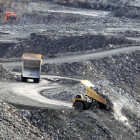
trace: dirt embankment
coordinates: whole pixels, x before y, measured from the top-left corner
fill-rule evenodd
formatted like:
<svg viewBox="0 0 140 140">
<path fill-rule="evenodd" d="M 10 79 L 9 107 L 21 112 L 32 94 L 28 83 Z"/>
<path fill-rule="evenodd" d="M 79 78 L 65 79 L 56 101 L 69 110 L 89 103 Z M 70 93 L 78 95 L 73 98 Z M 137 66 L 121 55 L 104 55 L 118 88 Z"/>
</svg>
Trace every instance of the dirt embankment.
<svg viewBox="0 0 140 140">
<path fill-rule="evenodd" d="M 116 132 L 113 128 L 117 129 L 117 130 L 121 129 L 121 130 L 124 135 L 120 137 L 123 139 L 136 139 L 140 136 L 139 129 L 139 114 L 140 110 L 139 106 L 140 100 L 139 91 L 140 93 L 139 85 L 140 73 L 139 68 L 140 58 L 139 60 L 140 51 L 136 51 L 136 52 L 126 54 L 122 54 L 117 56 L 110 57 L 98 60 L 92 60 L 80 63 L 76 63 L 59 65 L 52 64 L 54 65 L 47 64 L 42 67 L 42 71 L 46 74 L 52 74 L 66 76 L 72 76 L 82 78 L 90 79 L 91 81 L 93 80 L 96 84 L 101 83 L 105 81 L 104 85 L 105 83 L 106 87 L 102 86 L 99 88 L 105 89 L 103 90 L 109 93 L 105 95 L 107 96 L 105 97 L 109 97 L 114 107 L 113 112 L 108 116 L 107 114 L 102 114 L 103 119 L 102 117 L 101 119 L 103 123 L 106 119 L 106 115 L 107 115 L 110 120 L 116 117 L 110 115 L 114 112 L 119 113 L 120 116 L 119 110 L 122 110 L 122 115 L 123 115 L 127 118 L 125 118 L 118 116 L 119 120 L 124 121 L 123 125 L 118 124 L 114 124 L 113 127 L 108 127 L 108 121 L 105 125 L 106 130 L 108 130 L 108 134 L 112 134 L 114 139 L 120 139 L 115 136 Z M 48 97 L 53 98 L 64 100 L 66 100 L 75 95 L 79 93 L 83 93 L 82 88 L 78 85 L 75 86 L 71 88 L 65 88 L 61 89 L 58 91 L 54 90 L 48 91 L 42 93 L 43 95 Z M 130 127 L 131 129 L 130 133 L 134 133 L 134 138 L 133 135 L 128 137 L 124 134 L 127 133 L 127 135 Z M 124 123 L 127 127 L 126 131 L 122 131 L 124 130 L 123 128 L 122 130 Z M 95 113 L 99 117 L 101 114 Z M 109 85 L 107 85 L 107 80 L 109 81 Z M 51 96 L 47 95 L 51 93 Z M 114 119 L 112 123 L 110 123 L 110 124 L 114 123 Z M 103 127 L 103 124 L 100 126 Z M 117 107 L 116 105 L 117 102 Z M 91 116 L 91 111 L 90 114 Z"/>
<path fill-rule="evenodd" d="M 51 12 L 34 12 L 30 13 L 27 13 L 23 14 L 20 18 L 20 20 L 16 21 L 15 25 L 16 24 L 18 23 L 19 24 L 46 24 L 46 26 L 50 25 L 51 24 L 59 24 L 57 25 L 64 24 L 69 24 L 78 22 L 91 19 L 91 18 L 85 16 L 68 13 Z"/>
<path fill-rule="evenodd" d="M 139 86 L 140 82 L 139 84 L 140 64 L 139 66 L 140 61 L 139 57 L 140 53 L 140 51 L 136 51 L 136 52 L 125 54 L 121 54 L 117 56 L 113 56 L 97 60 L 92 60 L 79 63 L 75 62 L 71 64 L 69 64 L 65 63 L 60 65 L 54 64 L 46 64 L 42 66 L 42 72 L 46 74 L 53 74 L 65 76 L 76 76 L 81 77 L 79 76 L 85 77 L 89 79 L 96 79 L 96 78 L 100 79 L 105 78 L 110 81 L 114 83 L 115 86 L 119 86 L 121 88 L 130 92 L 134 92 L 139 93 L 140 91 Z"/>
<path fill-rule="evenodd" d="M 49 110 L 43 109 L 45 110 L 29 111 L 22 112 L 23 114 L 28 112 L 28 115 L 26 116 L 31 123 L 33 125 L 39 128 L 42 132 L 47 134 L 53 139 L 59 140 L 60 139 L 64 140 L 67 139 L 69 140 L 74 139 L 76 140 L 81 139 L 86 139 L 91 140 L 95 139 L 104 140 L 125 139 L 123 140 L 129 139 L 127 140 L 137 139 L 137 136 L 129 129 L 120 122 L 114 119 L 113 114 L 105 112 L 99 111 L 94 112 L 90 111 L 86 111 L 79 113 L 73 110 Z"/>
<path fill-rule="evenodd" d="M 90 8 L 100 10 L 98 9 L 107 10 L 113 10 L 117 9 L 123 5 L 126 5 L 128 2 L 124 0 L 117 0 L 119 1 L 111 0 L 68 0 L 70 1 L 64 0 L 52 0 L 53 2 L 58 3 L 64 5 L 66 5 L 78 7 Z"/>
<path fill-rule="evenodd" d="M 7 54 L 9 52 L 10 48 L 16 47 L 14 46 L 17 44 L 13 43 L 10 43 L 6 42 L 8 43 L 0 42 L 1 49 L 0 47 L 1 50 L 0 53 L 1 58 L 5 58 L 5 54 Z"/>
<path fill-rule="evenodd" d="M 43 139 L 50 140 L 49 138 L 42 133 L 41 133 L 39 129 L 32 125 L 30 123 L 25 117 L 20 114 L 18 110 L 13 107 L 10 106 L 4 102 L 0 100 L 0 139 L 3 140 L 15 139 L 22 140 L 28 139 L 32 140 L 36 139 L 41 140 Z"/>
<path fill-rule="evenodd" d="M 17 15 L 21 15 L 24 13 L 34 11 L 38 11 L 38 12 L 47 10 L 46 7 L 50 8 L 49 7 L 48 5 L 51 5 L 52 7 L 53 8 L 57 7 L 57 4 L 65 5 L 66 6 L 70 6 L 80 8 L 86 8 L 90 9 L 103 10 L 112 11 L 112 14 L 113 12 L 115 16 L 124 16 L 130 18 L 140 18 L 140 2 L 135 0 L 125 1 L 127 0 L 117 0 L 119 1 L 111 0 L 50 0 L 48 3 L 48 0 L 40 0 L 42 1 L 36 0 L 21 0 L 20 2 L 17 0 L 0 0 L 0 14 L 1 12 L 0 18 L 3 22 L 4 21 L 4 17 L 3 15 L 5 11 L 12 11 L 16 12 Z M 52 6 L 53 4 L 56 6 Z M 54 4 L 55 2 L 56 4 Z M 44 6 L 45 4 L 45 8 Z"/>
<path fill-rule="evenodd" d="M 3 3 L 0 3 L 0 25 L 2 23 L 3 15 L 4 15 L 5 7 Z"/>
<path fill-rule="evenodd" d="M 19 77 L 17 76 L 7 69 L 1 64 L 0 65 L 0 81 L 10 81 L 8 82 L 13 81 L 19 81 Z"/>
<path fill-rule="evenodd" d="M 123 17 L 124 16 L 128 18 L 140 18 L 140 7 L 132 6 L 124 6 L 126 7 L 122 7 L 115 11 L 114 10 L 114 15 L 119 17 Z"/>
<path fill-rule="evenodd" d="M 52 0 L 52 1 L 63 5 L 67 5 L 76 7 L 91 8 L 89 9 L 104 10 L 113 11 L 112 14 L 113 12 L 115 16 L 124 16 L 128 18 L 140 18 L 140 2 L 136 0 L 128 0 L 130 1 L 122 0 L 93 0 L 68 0 L 70 1 L 64 0 Z"/>
<path fill-rule="evenodd" d="M 8 43 L 3 44 L 2 47 L 0 49 L 1 52 L 3 52 L 1 56 L 1 58 L 19 58 L 21 57 L 23 53 L 40 53 L 45 57 L 50 57 L 59 56 L 67 54 L 81 53 L 86 52 L 90 52 L 100 50 L 105 50 L 114 48 L 118 48 L 123 47 L 130 46 L 134 43 L 133 42 L 123 38 L 117 38 L 109 36 L 97 35 L 90 35 L 78 36 L 62 37 L 58 39 L 50 39 L 49 35 L 47 35 L 31 34 L 29 38 L 23 39 L 19 43 L 15 45 L 13 44 L 9 45 Z M 6 45 L 6 47 L 3 46 L 4 45 Z"/>
</svg>

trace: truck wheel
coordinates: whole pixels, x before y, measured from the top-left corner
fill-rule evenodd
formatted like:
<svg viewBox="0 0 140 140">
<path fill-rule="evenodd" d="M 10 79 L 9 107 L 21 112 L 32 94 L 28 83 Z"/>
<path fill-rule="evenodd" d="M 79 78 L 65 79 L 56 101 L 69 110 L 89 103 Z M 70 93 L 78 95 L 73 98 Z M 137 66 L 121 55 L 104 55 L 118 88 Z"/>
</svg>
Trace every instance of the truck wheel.
<svg viewBox="0 0 140 140">
<path fill-rule="evenodd" d="M 25 82 L 25 78 L 21 75 L 21 81 L 24 82 Z"/>
<path fill-rule="evenodd" d="M 27 82 L 27 78 L 22 76 L 21 74 L 21 81 L 23 82 Z"/>
<path fill-rule="evenodd" d="M 27 78 L 24 78 L 24 82 L 27 82 Z"/>
<path fill-rule="evenodd" d="M 96 102 L 92 102 L 90 106 L 91 111 L 92 110 L 101 108 L 100 107 L 99 104 Z"/>
<path fill-rule="evenodd" d="M 74 105 L 75 110 L 81 112 L 83 109 L 83 103 L 81 102 L 76 102 Z"/>
<path fill-rule="evenodd" d="M 41 79 L 37 78 L 35 80 L 34 78 L 34 83 L 39 83 L 39 80 Z"/>
</svg>

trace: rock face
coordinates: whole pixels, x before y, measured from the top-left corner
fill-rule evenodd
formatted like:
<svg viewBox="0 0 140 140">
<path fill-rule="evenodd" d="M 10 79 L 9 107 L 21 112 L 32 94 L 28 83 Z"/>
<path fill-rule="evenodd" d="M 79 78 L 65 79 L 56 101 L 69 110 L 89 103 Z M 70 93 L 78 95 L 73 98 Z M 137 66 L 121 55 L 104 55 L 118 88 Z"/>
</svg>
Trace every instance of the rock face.
<svg viewBox="0 0 140 140">
<path fill-rule="evenodd" d="M 107 114 L 101 113 L 96 112 L 92 117 L 97 115 L 99 120 L 100 119 L 103 123 L 106 119 L 106 117 L 111 121 L 111 117 L 113 120 L 109 123 L 114 125 L 111 127 L 106 122 L 105 127 L 109 135 L 112 139 L 136 139 L 140 136 L 139 130 L 140 118 L 139 120 L 140 107 L 139 109 L 140 104 L 139 91 L 140 93 L 139 85 L 140 73 L 139 68 L 140 58 L 139 60 L 140 50 L 132 53 L 121 55 L 106 58 L 92 61 L 92 60 L 80 63 L 65 64 L 61 65 L 57 65 L 53 64 L 54 65 L 47 64 L 43 66 L 42 71 L 46 74 L 51 74 L 66 76 L 72 76 L 77 77 L 81 79 L 84 78 L 89 79 L 95 83 L 99 88 L 101 93 L 106 92 L 105 97 L 108 97 L 113 105 L 113 111 L 106 112 Z M 44 91 L 42 94 L 43 95 L 50 98 L 62 100 L 67 100 L 71 97 L 74 97 L 76 94 L 83 93 L 84 88 L 80 85 L 76 85 L 71 88 L 64 88 L 57 90 Z M 116 137 L 115 134 L 119 132 L 115 131 L 117 128 L 117 131 L 121 130 L 124 135 L 119 134 L 120 138 Z M 121 124 L 117 123 L 118 124 L 114 124 L 114 119 L 124 123 Z M 134 133 L 134 138 L 133 135 L 128 136 L 126 130 L 131 132 L 129 133 Z M 80 114 L 83 116 L 83 121 L 85 117 L 85 112 Z M 84 130 L 88 124 L 88 120 L 87 123 L 83 125 Z M 127 130 L 126 127 L 124 132 L 122 128 L 125 126 L 127 126 Z M 86 112 L 86 116 L 92 113 Z M 114 116 L 106 115 L 110 113 Z M 107 85 L 107 79 L 110 82 Z M 122 111 L 122 115 L 118 110 Z M 94 129 L 92 134 L 95 134 Z M 81 117 L 80 115 L 75 118 Z M 132 109 L 129 108 L 131 105 Z M 102 114 L 102 117 L 98 117 L 101 115 Z M 100 126 L 103 127 L 103 124 Z"/>
<path fill-rule="evenodd" d="M 57 39 L 51 38 L 49 37 L 51 36 L 47 35 L 32 34 L 31 33 L 30 38 L 24 39 L 17 44 L 11 43 L 2 43 L 2 47 L 0 49 L 2 53 L 1 54 L 1 58 L 20 58 L 24 52 L 33 53 L 40 53 L 44 56 L 51 57 L 59 55 L 70 54 L 86 52 L 98 50 L 106 50 L 112 48 L 117 48 L 129 46 L 134 42 L 123 38 L 117 38 L 109 36 L 97 35 L 91 35 L 75 36 L 61 37 L 61 35 L 57 35 L 61 38 Z"/>
<path fill-rule="evenodd" d="M 0 66 L 0 81 L 15 81 L 19 80 L 19 77 L 18 77 L 10 71 L 5 68 L 1 63 Z"/>
<path fill-rule="evenodd" d="M 0 3 L 0 25 L 2 23 L 3 15 L 4 15 L 5 7 L 3 3 Z"/>
<path fill-rule="evenodd" d="M 5 139 L 6 140 L 15 139 L 22 140 L 29 139 L 33 140 L 36 139 L 40 140 L 44 139 L 49 140 L 49 138 L 43 135 L 39 130 L 39 129 L 30 124 L 28 120 L 23 116 L 14 108 L 5 103 L 0 100 L 0 138 L 1 140 Z"/>
<path fill-rule="evenodd" d="M 114 0 L 52 0 L 55 2 L 65 5 L 70 5 L 78 7 L 83 7 L 100 10 L 105 10 L 114 11 L 114 15 L 117 16 L 124 16 L 128 18 L 140 18 L 140 2 L 137 0 L 116 0 L 118 1 Z"/>
<path fill-rule="evenodd" d="M 71 140 L 72 139 L 86 139 L 91 140 L 95 139 L 104 140 L 108 140 L 108 139 L 112 140 L 116 139 L 133 140 L 137 139 L 138 137 L 137 133 L 136 133 L 120 122 L 115 119 L 112 113 L 100 111 L 101 110 L 93 112 L 88 110 L 89 111 L 84 111 L 80 113 L 77 112 L 73 110 L 57 110 L 41 109 L 43 110 L 31 111 L 29 112 L 27 117 L 30 122 L 30 123 L 39 128 L 42 132 L 47 134 L 53 139 L 59 140 L 60 139 L 64 140 L 65 139 Z M 131 114 L 132 117 L 131 119 L 132 123 L 136 122 L 140 123 L 139 122 L 139 120 L 134 121 L 132 118 L 135 117 Z M 130 116 L 129 115 L 126 111 L 126 116 Z M 27 112 L 23 112 L 23 114 L 28 112 L 26 111 Z"/>
<path fill-rule="evenodd" d="M 97 60 L 92 60 L 79 63 L 75 62 L 71 64 L 68 64 L 66 63 L 58 65 L 54 64 L 46 64 L 42 66 L 42 71 L 44 74 L 48 74 L 53 75 L 51 74 L 66 76 L 76 76 L 81 77 L 79 76 L 85 77 L 91 79 L 96 78 L 101 79 L 99 78 L 103 77 L 110 81 L 114 83 L 114 85 L 124 89 L 124 91 L 127 86 L 127 90 L 128 92 L 131 88 L 131 92 L 133 91 L 138 93 L 140 92 L 139 85 L 139 78 L 140 70 L 139 72 L 140 67 L 139 62 L 140 64 L 140 60 L 139 58 L 140 52 L 138 51 L 135 52 L 126 54 L 123 54 L 116 56 L 109 57 Z"/>
<path fill-rule="evenodd" d="M 66 110 L 49 109 L 27 110 L 18 110 L 0 101 L 0 139 L 47 139 L 48 136 L 55 140 L 60 139 L 77 140 L 79 139 L 84 140 L 88 139 L 91 140 L 95 139 L 100 140 L 136 140 L 140 138 L 140 90 L 139 86 L 140 84 L 140 57 L 139 59 L 140 52 L 138 51 L 133 53 L 123 54 L 98 60 L 91 60 L 79 63 L 65 64 L 58 65 L 54 64 L 46 64 L 42 66 L 42 73 L 54 75 L 68 76 L 83 79 L 88 79 L 95 83 L 104 97 L 112 108 L 109 110 L 98 110 L 94 111 L 88 110 L 79 113 L 72 109 Z M 125 47 L 133 44 L 134 42 L 120 37 L 122 36 L 140 36 L 140 31 L 127 31 L 121 32 L 121 27 L 129 29 L 137 27 L 139 24 L 139 20 L 135 20 L 124 18 L 117 18 L 104 15 L 95 17 L 91 15 L 87 17 L 81 14 L 57 13 L 48 13 L 38 12 L 45 7 L 49 8 L 45 4 L 38 7 L 41 3 L 30 3 L 26 0 L 22 3 L 11 3 L 11 1 L 7 1 L 10 9 L 11 5 L 19 9 L 23 6 L 25 11 L 31 11 L 36 10 L 36 12 L 23 14 L 19 21 L 3 25 L 2 29 L 6 32 L 8 30 L 13 37 L 18 29 L 24 36 L 24 30 L 29 32 L 29 36 L 23 40 L 20 36 L 15 36 L 17 43 L 0 43 L 0 58 L 6 58 L 21 57 L 24 52 L 40 53 L 47 57 L 53 57 L 57 55 L 60 55 L 93 51 L 104 50 L 112 48 Z M 132 1 L 120 0 L 81 0 L 77 1 L 73 0 L 67 1 L 54 0 L 58 3 L 78 7 L 83 7 L 102 10 L 103 9 L 114 11 L 116 16 L 124 16 L 132 18 L 139 18 L 139 1 L 137 1 L 137 6 L 133 4 L 136 0 Z M 56 80 L 57 84 L 66 85 L 58 90 L 53 89 L 40 92 L 43 96 L 59 100 L 71 102 L 71 98 L 80 93 L 84 94 L 85 87 L 76 83 L 74 87 L 69 87 L 73 84 L 62 81 Z M 18 77 L 13 74 L 0 64 L 0 81 L 15 81 L 19 80 Z M 0 6 L 2 13 L 4 10 L 4 6 Z M 99 32 L 108 34 L 106 36 L 99 34 Z M 110 32 L 115 35 L 113 36 L 108 35 Z M 113 30 L 112 28 L 116 29 L 120 28 L 120 30 Z M 132 26 L 136 22 L 135 27 Z M 113 31 L 107 30 L 111 28 Z M 31 30 L 33 30 L 31 35 Z"/>
</svg>

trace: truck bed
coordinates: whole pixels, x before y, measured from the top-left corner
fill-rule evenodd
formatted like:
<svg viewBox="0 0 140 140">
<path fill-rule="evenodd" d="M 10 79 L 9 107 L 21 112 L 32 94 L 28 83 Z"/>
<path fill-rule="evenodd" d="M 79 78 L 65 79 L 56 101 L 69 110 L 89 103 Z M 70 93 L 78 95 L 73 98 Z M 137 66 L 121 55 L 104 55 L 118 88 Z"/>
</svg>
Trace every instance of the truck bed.
<svg viewBox="0 0 140 140">
<path fill-rule="evenodd" d="M 40 67 L 35 67 L 31 66 L 33 67 L 25 66 L 24 65 L 23 72 L 23 77 L 26 77 L 31 78 L 29 77 L 34 78 L 39 78 L 40 76 Z"/>
</svg>

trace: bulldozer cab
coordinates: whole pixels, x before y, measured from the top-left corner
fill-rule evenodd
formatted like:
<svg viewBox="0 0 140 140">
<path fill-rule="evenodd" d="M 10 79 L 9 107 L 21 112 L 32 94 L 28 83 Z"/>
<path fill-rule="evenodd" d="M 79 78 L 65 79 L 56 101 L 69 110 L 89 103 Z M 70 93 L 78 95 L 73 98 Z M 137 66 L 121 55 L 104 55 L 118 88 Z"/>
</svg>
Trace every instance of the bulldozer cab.
<svg viewBox="0 0 140 140">
<path fill-rule="evenodd" d="M 15 13 L 13 12 L 6 12 L 5 15 L 5 20 L 6 22 L 9 21 L 17 20 L 19 18 L 17 18 Z"/>
</svg>

